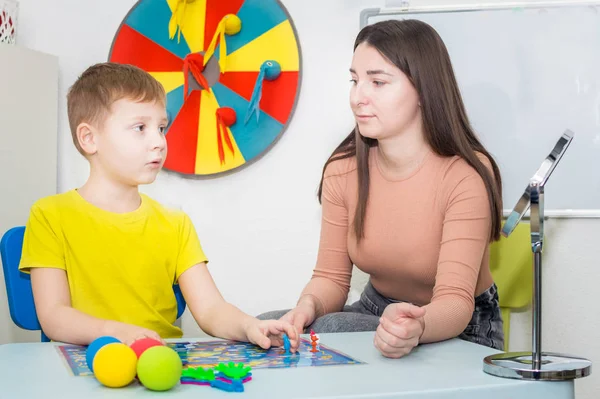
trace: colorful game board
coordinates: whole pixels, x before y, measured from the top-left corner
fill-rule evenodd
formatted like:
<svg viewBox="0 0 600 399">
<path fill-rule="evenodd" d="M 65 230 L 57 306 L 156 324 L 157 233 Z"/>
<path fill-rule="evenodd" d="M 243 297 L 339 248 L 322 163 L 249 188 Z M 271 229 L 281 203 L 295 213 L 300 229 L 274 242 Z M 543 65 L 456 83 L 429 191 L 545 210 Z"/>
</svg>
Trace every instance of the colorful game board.
<svg viewBox="0 0 600 399">
<path fill-rule="evenodd" d="M 255 369 L 338 365 L 365 364 L 363 362 L 323 345 L 318 345 L 318 352 L 312 354 L 310 341 L 302 338 L 298 353 L 292 354 L 286 354 L 283 347 L 277 347 L 266 350 L 248 343 L 224 341 L 189 342 L 171 343 L 167 344 L 178 352 L 182 360 L 184 368 L 191 367 L 215 367 L 220 363 L 225 363 L 229 362 L 242 363 Z M 78 376 L 92 375 L 86 363 L 86 347 L 73 345 L 61 345 L 56 348 L 65 361 L 73 375 Z"/>
</svg>

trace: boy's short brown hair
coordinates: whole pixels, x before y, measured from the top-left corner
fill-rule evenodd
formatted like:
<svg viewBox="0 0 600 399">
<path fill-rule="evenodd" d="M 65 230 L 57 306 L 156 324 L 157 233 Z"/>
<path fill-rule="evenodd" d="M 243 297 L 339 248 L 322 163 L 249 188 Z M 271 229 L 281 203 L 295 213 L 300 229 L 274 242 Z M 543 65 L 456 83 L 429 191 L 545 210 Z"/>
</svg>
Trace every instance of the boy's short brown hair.
<svg viewBox="0 0 600 399">
<path fill-rule="evenodd" d="M 109 112 L 111 107 L 114 102 L 124 98 L 144 102 L 159 102 L 166 105 L 166 94 L 162 85 L 147 72 L 135 66 L 131 65 L 107 62 L 93 65 L 85 71 L 70 88 L 67 97 L 67 106 L 69 123 L 73 141 L 76 148 L 82 155 L 86 155 L 79 143 L 76 132 L 78 126 L 82 123 L 87 123 L 101 125 Z"/>
</svg>

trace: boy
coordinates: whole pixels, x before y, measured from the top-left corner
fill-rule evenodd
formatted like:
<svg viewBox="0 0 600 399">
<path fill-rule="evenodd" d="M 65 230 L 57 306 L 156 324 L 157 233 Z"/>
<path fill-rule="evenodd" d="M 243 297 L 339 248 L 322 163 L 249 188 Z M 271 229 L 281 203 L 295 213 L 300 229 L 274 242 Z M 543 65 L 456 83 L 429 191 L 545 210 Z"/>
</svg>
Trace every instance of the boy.
<svg viewBox="0 0 600 399">
<path fill-rule="evenodd" d="M 79 152 L 90 162 L 90 173 L 87 182 L 80 188 L 39 200 L 33 206 L 27 223 L 20 269 L 30 273 L 37 314 L 44 332 L 53 340 L 84 345 L 103 335 L 113 336 L 127 344 L 145 336 L 157 339 L 181 337 L 183 332 L 172 323 L 176 320 L 177 306 L 172 284 L 178 283 L 194 318 L 206 333 L 220 338 L 251 342 L 265 348 L 281 344 L 281 334 L 287 333 L 295 350 L 298 345 L 298 336 L 293 326 L 281 321 L 259 321 L 226 302 L 218 291 L 206 266 L 207 261 L 191 221 L 185 213 L 167 209 L 137 190 L 139 185 L 152 183 L 163 165 L 166 155 L 166 96 L 162 85 L 146 72 L 134 66 L 103 62 L 88 68 L 70 89 L 67 97 L 68 115 L 73 141 Z"/>
</svg>

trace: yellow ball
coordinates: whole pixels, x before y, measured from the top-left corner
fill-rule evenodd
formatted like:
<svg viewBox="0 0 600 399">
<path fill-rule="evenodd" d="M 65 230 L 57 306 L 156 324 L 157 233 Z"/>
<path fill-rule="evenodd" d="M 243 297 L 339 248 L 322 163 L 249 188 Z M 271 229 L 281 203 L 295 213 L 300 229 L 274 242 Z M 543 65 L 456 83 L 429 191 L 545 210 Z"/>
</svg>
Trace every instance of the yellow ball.
<svg viewBox="0 0 600 399">
<path fill-rule="evenodd" d="M 93 361 L 93 368 L 95 377 L 99 382 L 108 387 L 115 388 L 123 387 L 131 383 L 134 379 L 136 375 L 137 363 L 137 357 L 134 351 L 128 346 L 122 343 L 112 343 L 104 346 L 98 351 Z"/>
<path fill-rule="evenodd" d="M 241 21 L 239 17 L 237 15 L 233 14 L 228 14 L 225 18 L 225 33 L 228 35 L 234 35 L 240 32 L 241 28 Z"/>
</svg>

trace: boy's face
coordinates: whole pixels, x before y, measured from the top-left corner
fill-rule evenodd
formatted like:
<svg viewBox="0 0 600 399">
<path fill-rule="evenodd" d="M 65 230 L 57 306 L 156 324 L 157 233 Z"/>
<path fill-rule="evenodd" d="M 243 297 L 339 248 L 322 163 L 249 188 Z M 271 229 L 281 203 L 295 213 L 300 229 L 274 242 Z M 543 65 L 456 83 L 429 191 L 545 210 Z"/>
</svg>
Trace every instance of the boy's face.
<svg viewBox="0 0 600 399">
<path fill-rule="evenodd" d="M 152 183 L 163 166 L 167 150 L 165 135 L 167 124 L 167 118 L 165 106 L 157 102 L 138 102 L 128 99 L 120 99 L 113 104 L 109 113 L 94 139 L 95 150 L 94 161 L 106 177 L 123 184 L 135 186 Z"/>
</svg>

